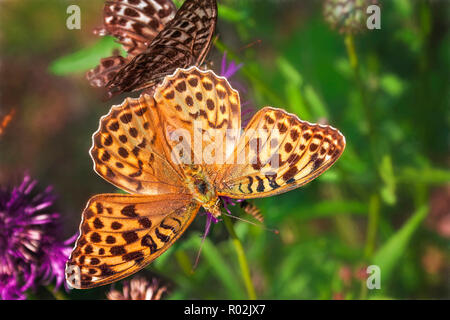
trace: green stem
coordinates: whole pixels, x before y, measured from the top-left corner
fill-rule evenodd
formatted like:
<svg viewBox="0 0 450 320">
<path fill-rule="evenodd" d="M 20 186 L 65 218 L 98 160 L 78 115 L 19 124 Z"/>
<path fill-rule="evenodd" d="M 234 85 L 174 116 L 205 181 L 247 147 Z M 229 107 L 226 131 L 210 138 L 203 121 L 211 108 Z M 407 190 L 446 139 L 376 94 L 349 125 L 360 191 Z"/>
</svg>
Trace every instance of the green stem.
<svg viewBox="0 0 450 320">
<path fill-rule="evenodd" d="M 375 250 L 376 244 L 378 225 L 379 220 L 380 216 L 380 199 L 377 193 L 371 195 L 369 202 L 368 221 L 367 231 L 366 242 L 364 250 L 364 254 L 366 261 L 371 261 L 372 257 Z M 367 299 L 368 293 L 368 289 L 365 280 L 361 281 L 360 295 L 359 299 L 363 300 Z"/>
<path fill-rule="evenodd" d="M 338 215 L 334 217 L 335 224 L 338 234 L 343 241 L 349 246 L 353 247 L 357 247 L 360 243 L 358 229 L 353 220 L 349 215 L 343 213 L 342 215 Z"/>
<path fill-rule="evenodd" d="M 372 256 L 375 249 L 376 241 L 376 235 L 378 226 L 378 222 L 380 214 L 380 200 L 378 194 L 373 194 L 370 199 L 369 205 L 367 235 L 365 249 L 364 253 L 366 259 L 370 259 Z"/>
<path fill-rule="evenodd" d="M 365 113 L 366 120 L 367 124 L 367 134 L 369 138 L 370 145 L 370 149 L 372 154 L 372 159 L 376 165 L 377 161 L 377 158 L 375 150 L 375 138 L 373 128 L 374 130 L 372 111 L 369 105 L 366 88 L 361 78 L 360 66 L 358 58 L 355 47 L 354 40 L 353 36 L 349 34 L 350 35 L 346 35 L 344 40 L 345 44 L 350 65 L 354 73 L 355 81 L 359 91 L 362 106 Z"/>
<path fill-rule="evenodd" d="M 361 236 L 358 227 L 355 223 L 350 215 L 348 215 L 348 212 L 342 212 L 334 217 L 334 224 L 339 237 L 343 240 L 343 242 L 352 247 L 358 247 L 361 242 L 360 240 Z M 329 186 L 326 190 L 330 195 L 332 199 L 339 201 L 343 200 L 344 198 L 340 189 L 336 186 Z"/>
<path fill-rule="evenodd" d="M 365 280 L 362 280 L 360 285 L 360 295 L 359 300 L 366 300 L 368 295 L 368 290 L 367 285 Z"/>
<path fill-rule="evenodd" d="M 241 272 L 247 292 L 248 296 L 250 300 L 255 300 L 257 299 L 254 287 L 250 276 L 250 272 L 244 250 L 242 244 L 236 234 L 232 223 L 229 217 L 223 215 L 223 220 L 228 231 L 232 239 L 233 244 L 237 255 Z"/>
<path fill-rule="evenodd" d="M 355 48 L 354 44 L 354 40 L 352 35 L 346 35 L 344 41 L 346 46 L 347 52 L 349 59 L 350 65 L 357 75 L 359 78 L 359 68 L 358 59 Z"/>
<path fill-rule="evenodd" d="M 369 145 L 369 149 L 371 153 L 371 160 L 375 169 L 379 166 L 378 155 L 376 151 L 376 139 L 374 131 L 374 121 L 372 111 L 367 94 L 366 87 L 361 77 L 360 67 L 357 53 L 355 47 L 353 35 L 346 35 L 344 40 L 350 65 L 353 71 L 356 85 L 357 85 L 359 91 L 361 102 L 365 115 L 367 126 L 367 133 Z M 378 226 L 378 222 L 380 214 L 380 203 L 378 195 L 371 190 L 368 190 L 373 193 L 370 197 L 369 208 L 368 226 L 367 231 L 366 242 L 364 250 L 364 257 L 367 259 L 372 256 L 376 245 L 376 237 Z M 362 300 L 367 299 L 368 292 L 365 281 L 361 281 L 360 298 Z"/>
</svg>

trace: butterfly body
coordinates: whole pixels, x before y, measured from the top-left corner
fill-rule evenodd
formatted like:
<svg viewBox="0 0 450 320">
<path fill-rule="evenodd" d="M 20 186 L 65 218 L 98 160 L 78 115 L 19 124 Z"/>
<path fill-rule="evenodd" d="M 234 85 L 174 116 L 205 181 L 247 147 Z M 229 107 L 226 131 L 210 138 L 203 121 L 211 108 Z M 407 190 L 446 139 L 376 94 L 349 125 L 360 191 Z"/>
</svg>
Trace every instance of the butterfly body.
<svg viewBox="0 0 450 320">
<path fill-rule="evenodd" d="M 202 205 L 204 209 L 212 214 L 216 218 L 221 215 L 220 206 L 220 202 L 215 188 L 213 182 L 207 172 L 204 171 L 201 166 L 195 165 L 188 165 L 184 167 L 186 178 L 185 182 L 193 197 L 198 203 Z"/>
</svg>

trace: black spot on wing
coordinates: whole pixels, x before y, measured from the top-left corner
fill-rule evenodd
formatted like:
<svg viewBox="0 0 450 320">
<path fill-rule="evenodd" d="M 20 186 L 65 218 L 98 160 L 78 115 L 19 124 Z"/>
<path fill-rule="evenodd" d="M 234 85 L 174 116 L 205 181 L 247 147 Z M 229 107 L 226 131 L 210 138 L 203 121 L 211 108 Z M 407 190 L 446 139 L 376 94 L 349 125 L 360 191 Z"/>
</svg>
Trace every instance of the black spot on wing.
<svg viewBox="0 0 450 320">
<path fill-rule="evenodd" d="M 249 183 L 248 183 L 247 187 L 250 193 L 253 193 L 253 191 L 251 187 L 252 187 L 253 182 L 253 178 L 250 176 L 248 176 Z"/>
<path fill-rule="evenodd" d="M 159 231 L 159 228 L 156 228 L 155 230 L 155 234 L 159 240 L 160 239 L 163 242 L 168 242 L 170 240 L 170 236 L 164 234 Z"/>
<path fill-rule="evenodd" d="M 273 175 L 266 174 L 265 176 L 269 183 L 269 185 L 272 189 L 276 189 L 280 187 L 280 185 L 278 185 L 276 181 L 277 175 L 278 174 L 271 174 Z"/>
<path fill-rule="evenodd" d="M 255 176 L 255 177 L 258 181 L 258 184 L 256 190 L 259 192 L 264 192 L 265 188 L 264 186 L 264 182 L 259 176 Z"/>
</svg>

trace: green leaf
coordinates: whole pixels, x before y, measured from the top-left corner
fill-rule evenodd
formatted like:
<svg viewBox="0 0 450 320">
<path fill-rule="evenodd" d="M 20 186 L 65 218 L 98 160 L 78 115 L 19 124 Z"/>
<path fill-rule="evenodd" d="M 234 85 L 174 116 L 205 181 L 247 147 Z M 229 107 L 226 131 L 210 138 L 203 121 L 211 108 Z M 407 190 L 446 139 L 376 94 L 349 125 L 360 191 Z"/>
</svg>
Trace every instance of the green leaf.
<svg viewBox="0 0 450 320">
<path fill-rule="evenodd" d="M 401 259 L 413 235 L 427 215 L 428 211 L 428 205 L 423 205 L 416 210 L 416 211 L 408 221 L 377 251 L 373 259 L 373 264 L 379 266 L 381 270 L 381 278 L 383 282 L 388 281 L 393 275 L 394 268 Z"/>
<path fill-rule="evenodd" d="M 324 103 L 319 96 L 313 87 L 309 85 L 305 85 L 304 89 L 304 93 L 305 99 L 308 103 L 310 107 L 315 119 L 324 118 L 328 118 L 328 114 L 327 109 Z"/>
<path fill-rule="evenodd" d="M 319 181 L 330 183 L 336 183 L 340 182 L 341 178 L 341 177 L 337 171 L 335 170 L 326 170 L 322 175 L 318 177 Z"/>
<path fill-rule="evenodd" d="M 126 54 L 119 43 L 115 42 L 115 38 L 109 36 L 105 36 L 92 46 L 62 57 L 52 62 L 49 68 L 50 72 L 56 75 L 67 75 L 67 74 L 84 72 L 96 66 L 101 58 L 107 57 L 111 55 L 115 49 L 121 50 L 121 54 L 125 56 Z"/>
<path fill-rule="evenodd" d="M 180 8 L 183 2 L 182 0 L 173 0 L 174 3 L 177 8 Z"/>
<path fill-rule="evenodd" d="M 218 4 L 218 17 L 221 19 L 226 20 L 232 22 L 238 22 L 240 23 L 245 22 L 250 26 L 254 24 L 253 20 L 249 19 L 249 16 L 247 12 L 242 10 L 236 10 L 235 8 L 222 4 Z M 175 4 L 177 8 L 180 8 L 184 1 L 178 0 L 174 0 L 174 4 Z"/>
<path fill-rule="evenodd" d="M 349 62 L 348 59 L 341 58 L 337 58 L 335 62 L 335 69 L 344 76 L 344 77 L 349 78 L 353 75 L 353 71 L 352 70 Z"/>
<path fill-rule="evenodd" d="M 400 78 L 393 74 L 387 74 L 383 76 L 382 76 L 380 80 L 380 84 L 382 89 L 387 92 L 390 96 L 396 97 L 400 96 L 404 91 L 405 87 L 404 83 Z"/>
<path fill-rule="evenodd" d="M 237 10 L 231 7 L 223 5 L 219 5 L 218 8 L 218 15 L 221 19 L 226 20 L 232 22 L 238 22 L 242 23 L 243 21 L 250 22 L 247 12 L 239 10 Z M 252 21 L 249 25 L 250 25 L 254 24 L 253 23 Z"/>
<path fill-rule="evenodd" d="M 212 242 L 207 238 L 204 241 L 202 251 L 202 257 L 209 263 L 212 272 L 216 274 L 217 278 L 221 281 L 223 285 L 228 291 L 230 298 L 235 299 L 243 299 L 246 297 L 244 292 L 238 281 L 237 282 L 238 277 L 228 264 L 223 257 L 220 252 Z M 201 239 L 198 234 L 188 239 L 189 243 L 185 243 L 186 247 L 188 244 L 196 249 L 200 248 L 201 243 Z"/>
<path fill-rule="evenodd" d="M 301 92 L 301 88 L 303 81 L 303 79 L 301 75 L 289 61 L 283 57 L 279 57 L 276 62 L 280 71 L 286 79 L 286 83 L 284 87 L 286 97 L 287 97 L 289 109 L 293 112 L 299 116 L 304 120 L 312 120 L 311 115 L 305 103 Z"/>
<path fill-rule="evenodd" d="M 339 200 L 334 201 L 328 200 L 311 203 L 304 203 L 304 202 L 297 206 L 290 204 L 286 205 L 286 206 L 278 201 L 273 201 L 270 199 L 265 199 L 260 202 L 266 203 L 265 210 L 266 212 L 270 212 L 272 216 L 282 217 L 281 212 L 289 209 L 289 212 L 295 213 L 296 218 L 303 220 L 336 216 L 343 214 L 351 214 L 366 215 L 368 211 L 368 204 L 363 202 Z"/>
<path fill-rule="evenodd" d="M 411 2 L 407 0 L 397 0 L 392 2 L 396 12 L 400 14 L 402 16 L 406 18 L 408 18 L 412 16 L 413 14 L 413 2 Z"/>
<path fill-rule="evenodd" d="M 301 75 L 295 68 L 287 59 L 283 57 L 279 57 L 276 62 L 278 67 L 287 80 L 294 85 L 299 86 L 301 86 L 303 82 L 303 79 Z"/>
<path fill-rule="evenodd" d="M 285 86 L 285 94 L 287 98 L 288 102 L 289 109 L 304 120 L 312 120 L 310 113 L 307 108 L 307 107 L 304 102 L 302 95 L 299 88 L 295 85 L 291 83 L 287 83 Z"/>
<path fill-rule="evenodd" d="M 409 167 L 410 168 L 403 168 L 400 172 L 398 178 L 399 182 L 406 183 L 412 183 L 439 184 L 446 183 L 450 182 L 450 170 L 438 168 L 425 168 L 421 169 Z"/>
</svg>

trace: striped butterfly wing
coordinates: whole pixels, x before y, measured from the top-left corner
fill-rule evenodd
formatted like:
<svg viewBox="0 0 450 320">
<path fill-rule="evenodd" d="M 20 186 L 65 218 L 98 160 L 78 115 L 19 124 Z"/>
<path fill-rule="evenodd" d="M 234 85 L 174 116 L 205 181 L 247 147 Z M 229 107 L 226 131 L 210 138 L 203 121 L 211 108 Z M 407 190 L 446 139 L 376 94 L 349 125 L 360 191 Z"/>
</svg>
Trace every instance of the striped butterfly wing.
<svg viewBox="0 0 450 320">
<path fill-rule="evenodd" d="M 233 153 L 217 177 L 215 182 L 219 195 L 243 199 L 257 198 L 280 194 L 304 185 L 318 176 L 330 167 L 341 155 L 345 147 L 345 138 L 338 130 L 330 126 L 324 126 L 300 120 L 296 115 L 290 114 L 281 109 L 266 107 L 256 113 L 245 129 Z"/>
<path fill-rule="evenodd" d="M 146 50 L 151 42 L 164 27 L 167 23 L 173 19 L 176 13 L 176 7 L 171 0 L 111 0 L 105 2 L 103 13 L 103 26 L 94 30 L 94 33 L 102 36 L 108 35 L 114 36 L 128 54 L 126 58 L 117 55 L 101 59 L 99 66 L 92 69 L 87 72 L 86 76 L 91 85 L 95 87 L 104 87 L 122 67 L 126 65 L 132 58 Z"/>
<path fill-rule="evenodd" d="M 186 0 L 178 11 L 176 15 L 155 38 L 151 43 L 146 51 L 139 54 L 118 72 L 111 81 L 107 84 L 110 97 L 119 93 L 140 90 L 153 87 L 159 83 L 164 77 L 171 74 L 178 68 L 184 68 L 194 65 L 201 65 L 210 49 L 212 42 L 212 37 L 215 29 L 217 17 L 217 5 L 216 0 Z"/>
<path fill-rule="evenodd" d="M 117 281 L 134 273 L 143 268 L 167 250 L 181 235 L 194 219 L 199 208 L 199 204 L 192 201 L 191 195 L 171 194 L 146 196 L 136 195 L 103 194 L 92 197 L 83 213 L 80 228 L 80 235 L 76 242 L 75 247 L 66 265 L 66 278 L 69 285 L 74 288 L 83 289 L 91 288 Z"/>
</svg>

